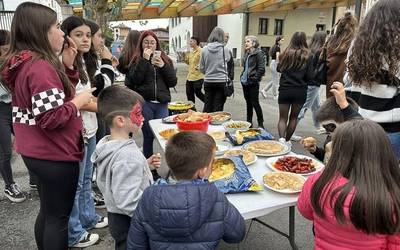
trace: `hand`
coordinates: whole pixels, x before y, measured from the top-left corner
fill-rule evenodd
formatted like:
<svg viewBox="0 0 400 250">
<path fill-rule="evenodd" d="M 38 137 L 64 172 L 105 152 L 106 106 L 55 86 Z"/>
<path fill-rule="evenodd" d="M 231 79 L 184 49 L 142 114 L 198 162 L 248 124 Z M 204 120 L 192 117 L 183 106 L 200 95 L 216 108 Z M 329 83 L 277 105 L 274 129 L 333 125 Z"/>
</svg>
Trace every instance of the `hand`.
<svg viewBox="0 0 400 250">
<path fill-rule="evenodd" d="M 112 56 L 111 62 L 112 60 L 112 65 L 114 68 L 118 66 L 119 64 L 119 60 L 114 56 Z"/>
<path fill-rule="evenodd" d="M 69 45 L 68 44 L 64 44 L 64 47 L 62 55 L 62 59 L 63 63 L 67 68 L 72 69 L 73 69 L 73 65 L 77 54 L 78 53 L 76 44 L 75 43 L 68 35 L 67 37 Z"/>
<path fill-rule="evenodd" d="M 102 46 L 100 50 L 100 57 L 103 59 L 107 59 L 112 60 L 113 55 L 112 54 L 109 49 L 105 46 Z"/>
<path fill-rule="evenodd" d="M 346 95 L 343 84 L 339 82 L 334 82 L 331 87 L 330 93 L 331 92 L 334 96 L 337 104 L 341 109 L 345 109 L 349 104 L 346 98 Z"/>
<path fill-rule="evenodd" d="M 77 108 L 77 109 L 81 109 L 82 107 L 87 105 L 91 103 L 94 99 L 94 97 L 92 94 L 92 92 L 96 90 L 96 88 L 92 88 L 89 90 L 85 90 L 76 95 L 71 101 Z"/>
<path fill-rule="evenodd" d="M 315 138 L 309 137 L 305 138 L 304 138 L 300 140 L 300 144 L 303 145 L 304 148 L 311 153 L 314 153 L 316 150 L 316 142 Z"/>
<path fill-rule="evenodd" d="M 158 58 L 153 58 L 152 64 L 160 68 L 164 67 L 165 64 L 161 57 L 156 57 Z"/>
<path fill-rule="evenodd" d="M 145 48 L 143 52 L 143 58 L 147 59 L 145 60 L 150 60 L 150 56 L 153 54 L 153 50 L 151 49 Z"/>
<path fill-rule="evenodd" d="M 161 155 L 162 154 L 158 153 L 157 154 L 150 156 L 147 160 L 149 166 L 151 170 L 152 170 L 160 168 L 161 164 Z"/>
</svg>

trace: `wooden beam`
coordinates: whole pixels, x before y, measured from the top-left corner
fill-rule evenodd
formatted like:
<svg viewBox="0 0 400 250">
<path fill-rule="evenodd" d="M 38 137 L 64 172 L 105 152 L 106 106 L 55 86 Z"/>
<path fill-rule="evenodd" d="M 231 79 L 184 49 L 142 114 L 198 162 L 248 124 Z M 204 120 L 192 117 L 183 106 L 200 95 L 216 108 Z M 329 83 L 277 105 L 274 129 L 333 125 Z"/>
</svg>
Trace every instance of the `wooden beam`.
<svg viewBox="0 0 400 250">
<path fill-rule="evenodd" d="M 198 12 L 199 12 L 206 8 L 211 6 L 211 8 L 213 4 L 217 1 L 219 0 L 207 0 L 200 4 L 195 7 L 197 13 Z"/>
<path fill-rule="evenodd" d="M 139 16 L 143 10 L 147 7 L 151 0 L 142 0 L 141 5 L 140 5 L 138 10 Z"/>
<path fill-rule="evenodd" d="M 175 0 L 167 0 L 163 1 L 163 4 L 161 8 L 159 9 L 158 14 L 161 15 L 171 4 L 175 2 Z"/>
<path fill-rule="evenodd" d="M 178 15 L 183 11 L 187 9 L 189 7 L 197 1 L 195 0 L 186 0 L 186 1 L 181 3 L 178 7 L 177 9 Z"/>
</svg>

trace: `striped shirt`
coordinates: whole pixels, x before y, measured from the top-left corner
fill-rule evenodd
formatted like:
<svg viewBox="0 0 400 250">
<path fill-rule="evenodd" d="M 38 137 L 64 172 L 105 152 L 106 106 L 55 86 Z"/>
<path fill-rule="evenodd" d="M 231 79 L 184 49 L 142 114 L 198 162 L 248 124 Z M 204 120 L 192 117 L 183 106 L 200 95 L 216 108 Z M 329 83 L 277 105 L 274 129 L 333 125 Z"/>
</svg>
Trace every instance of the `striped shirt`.
<svg viewBox="0 0 400 250">
<path fill-rule="evenodd" d="M 348 76 L 345 76 L 344 80 L 346 88 L 347 95 L 356 101 L 359 106 L 359 110 L 358 111 L 364 118 L 369 119 L 378 123 L 389 133 L 400 132 L 400 72 L 396 77 L 395 83 L 388 85 L 387 84 L 389 80 L 384 80 L 380 83 L 372 85 L 371 87 L 365 86 L 360 86 L 352 83 Z M 387 77 L 383 77 L 383 79 L 388 79 Z"/>
</svg>

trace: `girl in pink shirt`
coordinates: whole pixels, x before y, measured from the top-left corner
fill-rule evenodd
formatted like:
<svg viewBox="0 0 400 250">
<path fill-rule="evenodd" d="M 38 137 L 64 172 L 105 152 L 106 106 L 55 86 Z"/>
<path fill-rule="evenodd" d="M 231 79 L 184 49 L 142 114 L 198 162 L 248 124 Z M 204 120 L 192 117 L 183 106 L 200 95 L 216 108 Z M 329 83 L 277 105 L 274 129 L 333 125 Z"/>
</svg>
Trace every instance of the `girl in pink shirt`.
<svg viewBox="0 0 400 250">
<path fill-rule="evenodd" d="M 297 205 L 300 213 L 306 218 L 313 221 L 315 234 L 315 249 L 345 250 L 350 249 L 400 249 L 400 222 L 399 218 L 400 210 L 400 168 L 385 131 L 376 123 L 369 120 L 354 120 L 343 123 L 334 131 L 332 142 L 332 155 L 324 171 L 320 174 L 312 176 L 307 180 L 300 195 Z"/>
</svg>

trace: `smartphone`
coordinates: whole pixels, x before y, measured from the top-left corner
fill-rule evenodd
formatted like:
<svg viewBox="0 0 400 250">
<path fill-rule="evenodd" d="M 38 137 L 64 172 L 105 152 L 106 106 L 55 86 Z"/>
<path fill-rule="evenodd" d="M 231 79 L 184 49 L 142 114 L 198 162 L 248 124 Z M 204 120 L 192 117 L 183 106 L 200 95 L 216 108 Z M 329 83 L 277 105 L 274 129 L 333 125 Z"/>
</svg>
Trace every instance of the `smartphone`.
<svg viewBox="0 0 400 250">
<path fill-rule="evenodd" d="M 156 58 L 160 58 L 161 56 L 161 51 L 157 50 L 155 50 L 153 54 L 154 54 L 153 57 Z"/>
</svg>

